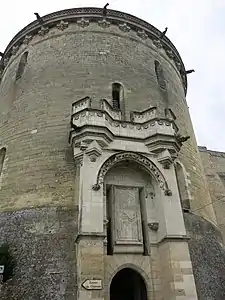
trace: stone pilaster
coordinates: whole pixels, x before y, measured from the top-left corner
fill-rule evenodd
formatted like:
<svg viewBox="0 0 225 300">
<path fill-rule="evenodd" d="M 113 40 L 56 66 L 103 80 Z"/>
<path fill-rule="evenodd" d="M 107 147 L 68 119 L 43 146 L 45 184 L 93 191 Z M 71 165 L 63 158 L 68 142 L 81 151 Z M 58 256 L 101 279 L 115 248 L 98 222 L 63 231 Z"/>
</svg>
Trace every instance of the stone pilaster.
<svg viewBox="0 0 225 300">
<path fill-rule="evenodd" d="M 162 291 L 163 299 L 170 300 L 198 300 L 196 290 L 192 268 L 192 265 L 189 253 L 188 244 L 186 240 L 169 241 L 169 240 L 162 243 L 158 246 L 161 265 L 162 283 Z"/>
<path fill-rule="evenodd" d="M 103 236 L 90 236 L 82 236 L 78 237 L 77 246 L 77 258 L 78 256 L 77 265 L 77 284 L 78 282 L 77 291 L 77 300 L 98 299 L 104 299 L 104 246 L 103 242 L 104 238 Z"/>
</svg>

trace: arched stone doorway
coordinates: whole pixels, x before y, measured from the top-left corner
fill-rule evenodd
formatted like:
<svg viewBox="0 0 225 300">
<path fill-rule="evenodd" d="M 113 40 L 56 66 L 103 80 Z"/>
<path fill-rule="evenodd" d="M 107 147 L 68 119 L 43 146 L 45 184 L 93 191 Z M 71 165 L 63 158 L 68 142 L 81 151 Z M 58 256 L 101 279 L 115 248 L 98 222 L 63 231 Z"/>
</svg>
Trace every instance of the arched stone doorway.
<svg viewBox="0 0 225 300">
<path fill-rule="evenodd" d="M 128 268 L 125 268 L 121 270 L 113 277 L 110 287 L 110 300 L 147 300 L 147 291 L 145 283 L 143 279 L 139 274 L 139 273 L 132 269 Z"/>
</svg>

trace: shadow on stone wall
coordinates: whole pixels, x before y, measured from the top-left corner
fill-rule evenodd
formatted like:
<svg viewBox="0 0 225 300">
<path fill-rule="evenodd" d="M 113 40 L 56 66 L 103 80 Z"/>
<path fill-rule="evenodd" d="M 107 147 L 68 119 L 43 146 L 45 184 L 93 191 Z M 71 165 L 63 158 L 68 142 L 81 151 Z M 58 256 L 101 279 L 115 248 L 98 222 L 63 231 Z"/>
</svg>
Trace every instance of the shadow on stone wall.
<svg viewBox="0 0 225 300">
<path fill-rule="evenodd" d="M 3 284 L 1 288 L 0 295 L 0 300 L 33 300 L 44 299 L 48 300 L 69 299 L 76 299 L 76 264 L 75 241 L 77 230 L 77 210 L 72 210 L 61 208 L 39 208 L 35 209 L 29 209 L 12 213 L 0 213 L 0 243 L 7 242 L 9 245 L 16 262 L 15 274 L 12 279 Z"/>
<path fill-rule="evenodd" d="M 213 225 L 209 222 L 203 218 L 193 214 L 189 213 L 184 213 L 184 217 L 187 231 L 190 238 L 189 243 L 190 254 L 192 259 L 193 269 L 199 300 L 225 300 L 225 248 L 223 244 L 222 237 L 218 229 Z"/>
</svg>

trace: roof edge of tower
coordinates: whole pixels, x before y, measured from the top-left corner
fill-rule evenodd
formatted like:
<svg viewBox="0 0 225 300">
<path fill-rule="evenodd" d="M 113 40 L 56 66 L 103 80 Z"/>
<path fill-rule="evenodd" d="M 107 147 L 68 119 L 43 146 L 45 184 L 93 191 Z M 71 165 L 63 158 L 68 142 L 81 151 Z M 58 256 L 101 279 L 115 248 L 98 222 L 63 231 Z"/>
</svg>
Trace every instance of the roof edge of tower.
<svg viewBox="0 0 225 300">
<path fill-rule="evenodd" d="M 42 26 L 54 26 L 57 22 L 62 21 L 68 21 L 72 22 L 78 18 L 87 17 L 94 19 L 102 18 L 102 8 L 92 7 L 83 7 L 77 8 L 67 9 L 51 13 L 46 15 L 42 17 L 43 22 Z M 107 9 L 107 19 L 119 24 L 122 22 L 132 25 L 133 28 L 136 27 L 143 30 L 148 34 L 151 39 L 159 40 L 161 33 L 161 31 L 154 27 L 154 26 L 143 20 L 130 14 L 114 10 Z M 20 46 L 23 42 L 26 36 L 35 35 L 39 31 L 41 26 L 39 22 L 36 20 L 26 26 L 15 35 L 9 43 L 5 50 L 4 57 L 10 57 L 12 54 L 13 47 Z M 179 53 L 176 48 L 170 40 L 166 36 L 160 41 L 162 46 L 166 51 L 166 52 L 170 51 L 170 58 L 172 58 L 179 67 L 179 71 L 181 72 L 185 93 L 186 95 L 187 87 L 187 79 L 185 71 L 185 67 Z"/>
</svg>

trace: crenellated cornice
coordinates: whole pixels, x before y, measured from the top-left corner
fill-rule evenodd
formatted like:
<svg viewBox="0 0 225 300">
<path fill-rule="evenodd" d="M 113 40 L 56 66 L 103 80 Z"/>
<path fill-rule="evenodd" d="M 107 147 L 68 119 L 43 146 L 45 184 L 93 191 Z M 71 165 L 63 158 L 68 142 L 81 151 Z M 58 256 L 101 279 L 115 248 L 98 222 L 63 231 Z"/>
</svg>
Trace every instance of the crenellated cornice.
<svg viewBox="0 0 225 300">
<path fill-rule="evenodd" d="M 181 58 L 177 50 L 170 40 L 166 36 L 162 39 L 160 39 L 161 31 L 145 21 L 138 18 L 132 15 L 118 11 L 112 10 L 108 10 L 106 19 L 103 19 L 102 14 L 102 8 L 86 7 L 84 8 L 76 8 L 63 10 L 46 15 L 42 17 L 43 21 L 42 25 L 36 20 L 25 27 L 15 35 L 6 48 L 3 57 L 5 67 L 10 57 L 16 53 L 21 45 L 23 44 L 27 45 L 32 39 L 34 35 L 44 36 L 49 32 L 50 28 L 55 27 L 63 31 L 68 27 L 70 23 L 76 23 L 83 28 L 96 21 L 101 28 L 108 28 L 111 24 L 116 25 L 124 32 L 128 32 L 132 30 L 136 32 L 138 37 L 144 40 L 150 38 L 157 49 L 158 48 L 164 49 L 169 59 L 174 60 L 177 68 L 181 75 L 185 92 L 187 91 L 187 78 L 185 72 L 185 68 Z"/>
</svg>

